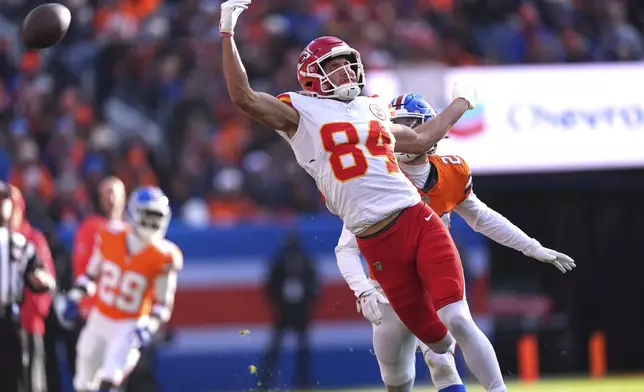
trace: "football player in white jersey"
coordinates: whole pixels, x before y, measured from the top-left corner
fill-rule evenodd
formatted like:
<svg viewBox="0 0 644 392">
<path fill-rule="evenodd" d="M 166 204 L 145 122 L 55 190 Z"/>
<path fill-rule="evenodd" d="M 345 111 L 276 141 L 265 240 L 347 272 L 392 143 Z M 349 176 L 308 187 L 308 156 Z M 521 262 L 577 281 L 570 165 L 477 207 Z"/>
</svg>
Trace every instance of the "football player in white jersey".
<svg viewBox="0 0 644 392">
<path fill-rule="evenodd" d="M 223 71 L 231 101 L 242 111 L 260 123 L 279 132 L 290 145 L 298 162 L 316 182 L 329 210 L 340 217 L 349 231 L 356 236 L 358 245 L 395 312 L 414 335 L 438 353 L 446 353 L 453 345 L 455 336 L 461 347 L 469 367 L 489 392 L 502 392 L 506 389 L 494 351 L 489 341 L 473 323 L 464 296 L 464 282 L 460 258 L 451 237 L 439 217 L 422 201 L 415 187 L 403 174 L 397 164 L 394 151 L 420 154 L 427 151 L 446 135 L 451 126 L 468 110 L 474 108 L 476 97 L 474 90 L 461 86 L 454 89 L 453 102 L 431 122 L 426 122 L 415 129 L 390 122 L 390 104 L 382 99 L 359 96 L 366 81 L 360 54 L 340 39 L 333 37 L 321 37 L 314 40 L 303 50 L 298 62 L 297 77 L 304 92 L 283 94 L 279 98 L 252 90 L 234 41 L 234 28 L 240 15 L 250 4 L 252 0 L 229 0 L 221 4 L 220 34 L 222 38 Z"/>
<path fill-rule="evenodd" d="M 564 273 L 575 267 L 574 261 L 566 255 L 541 246 L 539 242 L 530 237 L 497 212 L 491 209 L 476 197 L 472 191 L 471 173 L 465 161 L 461 157 L 435 155 L 435 147 L 425 154 L 399 154 L 398 158 L 402 170 L 414 184 L 427 202 L 443 219 L 445 225 L 449 227 L 449 216 L 453 210 L 463 217 L 474 230 L 501 244 L 517 250 L 540 261 L 552 264 Z M 392 310 L 377 282 L 365 275 L 360 258 L 360 251 L 354 235 L 344 227 L 336 249 L 338 268 L 358 299 L 358 308 L 366 319 L 373 323 L 373 343 L 382 378 L 388 392 L 408 392 L 412 390 L 415 376 L 415 353 L 419 344 L 415 336 L 409 331 Z M 453 353 L 437 354 L 420 342 L 420 348 L 429 367 L 434 385 L 441 392 L 462 392 L 466 390 L 457 371 Z M 429 103 L 418 94 L 406 94 L 393 99 L 392 104 L 395 111 L 391 121 L 413 126 L 428 121 L 435 117 L 436 113 Z"/>
</svg>

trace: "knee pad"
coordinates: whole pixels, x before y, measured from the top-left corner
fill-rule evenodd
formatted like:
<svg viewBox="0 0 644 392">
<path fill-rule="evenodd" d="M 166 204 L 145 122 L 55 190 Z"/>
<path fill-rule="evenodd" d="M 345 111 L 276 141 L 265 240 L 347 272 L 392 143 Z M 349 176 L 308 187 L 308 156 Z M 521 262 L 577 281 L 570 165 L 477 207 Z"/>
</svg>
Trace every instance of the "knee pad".
<svg viewBox="0 0 644 392">
<path fill-rule="evenodd" d="M 472 327 L 476 327 L 470 313 L 466 301 L 460 301 L 444 307 L 437 312 L 442 322 L 446 325 L 450 332 L 452 334 L 458 339 L 469 331 Z"/>
<path fill-rule="evenodd" d="M 415 379 L 415 362 L 411 360 L 411 367 L 405 360 L 403 363 L 393 364 L 387 364 L 379 362 L 381 377 L 385 385 L 393 387 L 403 386 L 411 381 Z"/>
<path fill-rule="evenodd" d="M 447 325 L 450 331 L 455 335 L 460 336 L 466 333 L 470 326 L 472 320 L 462 316 L 463 315 L 457 315 L 449 320 Z"/>
</svg>

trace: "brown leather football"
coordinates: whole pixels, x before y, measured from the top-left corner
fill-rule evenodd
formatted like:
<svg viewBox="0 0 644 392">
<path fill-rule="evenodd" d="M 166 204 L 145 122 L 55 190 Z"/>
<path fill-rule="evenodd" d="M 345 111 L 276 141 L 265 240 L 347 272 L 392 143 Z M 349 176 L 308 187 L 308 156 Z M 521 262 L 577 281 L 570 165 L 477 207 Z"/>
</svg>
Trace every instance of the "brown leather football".
<svg viewBox="0 0 644 392">
<path fill-rule="evenodd" d="M 50 47 L 58 43 L 65 35 L 69 28 L 71 20 L 71 13 L 69 9 L 63 5 L 56 3 L 48 3 L 37 7 L 30 12 L 24 20 L 22 26 L 22 39 L 25 46 L 32 49 L 42 49 Z"/>
</svg>

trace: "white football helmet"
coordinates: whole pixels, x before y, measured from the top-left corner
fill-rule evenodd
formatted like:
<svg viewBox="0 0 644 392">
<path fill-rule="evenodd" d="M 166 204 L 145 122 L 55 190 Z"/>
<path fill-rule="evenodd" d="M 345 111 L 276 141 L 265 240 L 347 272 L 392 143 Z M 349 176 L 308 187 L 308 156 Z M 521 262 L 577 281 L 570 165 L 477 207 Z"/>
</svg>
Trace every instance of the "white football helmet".
<svg viewBox="0 0 644 392">
<path fill-rule="evenodd" d="M 126 218 L 139 238 L 145 242 L 150 242 L 154 240 L 165 236 L 168 228 L 171 217 L 171 212 L 168 198 L 160 188 L 149 186 L 137 188 L 129 197 L 126 209 Z"/>
</svg>

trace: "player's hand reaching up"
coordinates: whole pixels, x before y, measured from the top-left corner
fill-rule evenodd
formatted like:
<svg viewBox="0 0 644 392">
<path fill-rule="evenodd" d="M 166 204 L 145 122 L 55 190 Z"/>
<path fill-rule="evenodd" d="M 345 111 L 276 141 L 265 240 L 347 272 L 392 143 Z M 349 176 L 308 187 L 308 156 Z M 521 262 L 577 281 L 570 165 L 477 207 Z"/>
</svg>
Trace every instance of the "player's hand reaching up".
<svg viewBox="0 0 644 392">
<path fill-rule="evenodd" d="M 469 104 L 469 110 L 474 109 L 477 104 L 478 99 L 477 98 L 477 90 L 470 86 L 462 84 L 456 83 L 453 88 L 452 93 L 452 99 L 455 100 L 459 98 L 465 99 Z"/>
<path fill-rule="evenodd" d="M 386 297 L 374 288 L 363 293 L 357 300 L 357 311 L 362 313 L 366 319 L 376 325 L 380 325 L 383 317 L 380 309 L 379 304 L 388 304 L 389 302 Z"/>
<path fill-rule="evenodd" d="M 524 252 L 525 255 L 536 259 L 540 261 L 545 263 L 549 263 L 553 265 L 563 273 L 571 270 L 576 267 L 574 260 L 568 256 L 564 254 L 548 248 L 546 248 L 537 243 L 537 245 L 532 247 Z"/>
<path fill-rule="evenodd" d="M 221 4 L 220 29 L 220 35 L 223 37 L 229 37 L 234 35 L 234 28 L 241 13 L 248 8 L 252 0 L 228 0 Z"/>
</svg>

